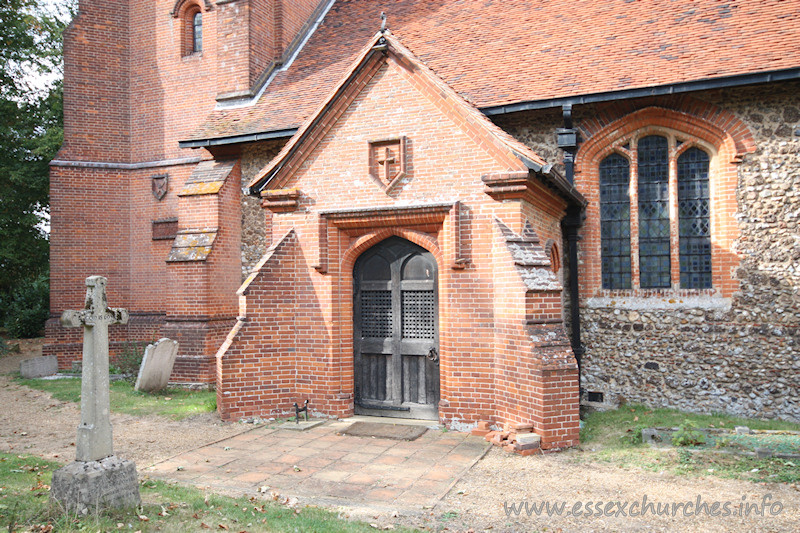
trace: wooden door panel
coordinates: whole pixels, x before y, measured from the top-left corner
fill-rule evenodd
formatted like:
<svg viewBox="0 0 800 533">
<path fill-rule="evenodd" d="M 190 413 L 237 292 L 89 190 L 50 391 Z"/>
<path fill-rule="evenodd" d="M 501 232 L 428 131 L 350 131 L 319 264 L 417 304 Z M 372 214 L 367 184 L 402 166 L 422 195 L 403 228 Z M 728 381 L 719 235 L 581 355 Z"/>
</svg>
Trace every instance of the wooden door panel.
<svg viewBox="0 0 800 533">
<path fill-rule="evenodd" d="M 401 350 L 400 348 L 401 355 L 418 356 L 427 356 L 433 346 L 430 340 L 404 339 L 401 342 Z"/>
<path fill-rule="evenodd" d="M 363 414 L 438 419 L 439 381 L 438 356 L 438 300 L 436 290 L 436 263 L 430 253 L 407 241 L 397 238 L 390 238 L 365 253 L 356 263 L 354 270 L 354 346 L 356 413 Z"/>
<path fill-rule="evenodd" d="M 392 354 L 387 355 L 383 354 L 370 354 L 362 353 L 361 376 L 360 382 L 362 386 L 361 393 L 361 397 L 366 400 L 385 401 L 387 398 L 387 390 L 392 390 L 388 382 L 387 368 Z"/>
</svg>

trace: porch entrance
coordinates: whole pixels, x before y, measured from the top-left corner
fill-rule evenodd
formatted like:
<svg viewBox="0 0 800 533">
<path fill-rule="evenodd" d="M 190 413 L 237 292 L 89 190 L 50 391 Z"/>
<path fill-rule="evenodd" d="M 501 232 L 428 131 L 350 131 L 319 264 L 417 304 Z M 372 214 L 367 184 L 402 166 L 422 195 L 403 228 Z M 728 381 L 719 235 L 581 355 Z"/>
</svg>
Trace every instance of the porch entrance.
<svg viewBox="0 0 800 533">
<path fill-rule="evenodd" d="M 438 298 L 436 262 L 431 253 L 404 239 L 392 237 L 376 245 L 361 256 L 354 267 L 354 348 L 355 414 L 438 420 L 439 384 L 439 363 Z"/>
</svg>

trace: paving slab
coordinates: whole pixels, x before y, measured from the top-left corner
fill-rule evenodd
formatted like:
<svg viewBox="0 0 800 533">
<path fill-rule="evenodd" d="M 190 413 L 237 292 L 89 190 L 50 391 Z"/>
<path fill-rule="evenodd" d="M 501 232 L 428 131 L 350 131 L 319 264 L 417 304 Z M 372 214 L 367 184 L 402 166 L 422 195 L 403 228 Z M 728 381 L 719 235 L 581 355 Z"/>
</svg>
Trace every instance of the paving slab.
<svg viewBox="0 0 800 533">
<path fill-rule="evenodd" d="M 445 432 L 428 422 L 429 430 L 414 441 L 340 435 L 354 420 L 323 421 L 300 435 L 294 428 L 260 426 L 246 433 L 184 453 L 147 467 L 143 472 L 152 477 L 203 486 L 210 490 L 265 498 L 270 496 L 259 492 L 260 487 L 267 486 L 284 496 L 297 498 L 301 503 L 326 506 L 358 512 L 396 511 L 406 513 L 420 513 L 436 504 L 450 489 L 492 446 L 483 439 L 464 433 Z"/>
<path fill-rule="evenodd" d="M 295 431 L 307 431 L 311 429 L 321 425 L 326 422 L 323 420 L 307 420 L 309 421 L 302 420 L 304 421 L 295 422 L 293 421 L 284 423 L 279 426 L 280 429 L 283 429 Z"/>
</svg>

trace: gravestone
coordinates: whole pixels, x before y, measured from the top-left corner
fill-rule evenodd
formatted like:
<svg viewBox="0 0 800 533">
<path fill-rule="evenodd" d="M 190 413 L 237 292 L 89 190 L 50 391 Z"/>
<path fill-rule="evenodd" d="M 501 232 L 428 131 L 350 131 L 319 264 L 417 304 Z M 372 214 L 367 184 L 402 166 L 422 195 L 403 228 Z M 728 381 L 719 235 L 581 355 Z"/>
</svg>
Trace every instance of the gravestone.
<svg viewBox="0 0 800 533">
<path fill-rule="evenodd" d="M 37 378 L 54 375 L 58 372 L 58 359 L 54 354 L 49 356 L 43 356 L 35 357 L 23 360 L 20 364 L 20 373 L 22 378 L 29 379 Z"/>
<path fill-rule="evenodd" d="M 167 338 L 162 338 L 154 344 L 150 344 L 146 348 L 139 371 L 134 390 L 146 392 L 152 392 L 162 390 L 167 386 L 176 358 L 178 350 L 178 342 Z"/>
<path fill-rule="evenodd" d="M 141 503 L 135 465 L 132 461 L 120 459 L 113 455 L 112 440 L 112 427 L 110 421 L 108 327 L 112 324 L 127 324 L 128 312 L 123 309 L 108 309 L 105 290 L 107 279 L 100 276 L 92 276 L 86 279 L 87 290 L 84 310 L 76 311 L 66 311 L 62 314 L 61 323 L 64 327 L 83 327 L 84 336 L 82 364 L 81 417 L 76 444 L 76 461 L 54 472 L 51 484 L 51 499 L 60 503 L 67 512 L 86 513 L 100 509 L 137 506 Z"/>
</svg>

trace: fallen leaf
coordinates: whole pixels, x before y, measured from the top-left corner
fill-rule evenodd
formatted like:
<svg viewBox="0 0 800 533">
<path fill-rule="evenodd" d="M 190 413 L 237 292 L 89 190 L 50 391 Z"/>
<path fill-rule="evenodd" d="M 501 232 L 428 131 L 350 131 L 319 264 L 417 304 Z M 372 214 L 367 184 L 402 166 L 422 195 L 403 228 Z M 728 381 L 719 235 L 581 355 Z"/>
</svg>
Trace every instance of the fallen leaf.
<svg viewBox="0 0 800 533">
<path fill-rule="evenodd" d="M 139 520 L 145 522 L 149 521 L 149 518 L 147 516 L 143 515 L 138 515 Z"/>
<path fill-rule="evenodd" d="M 220 529 L 227 530 L 229 529 L 228 526 L 227 526 L 223 524 L 219 524 L 218 528 Z"/>
<path fill-rule="evenodd" d="M 200 526 L 201 528 L 205 529 L 209 529 L 212 528 L 208 525 L 204 523 L 201 523 Z"/>
<path fill-rule="evenodd" d="M 634 417 L 634 422 L 637 422 L 639 419 L 639 417 L 637 416 Z"/>
</svg>

